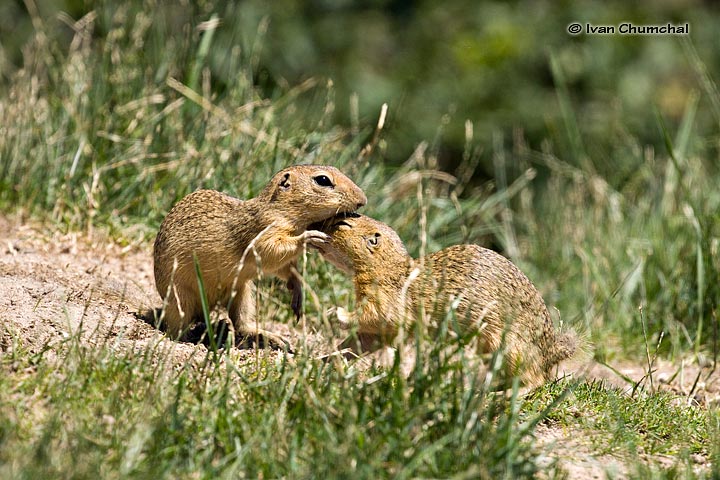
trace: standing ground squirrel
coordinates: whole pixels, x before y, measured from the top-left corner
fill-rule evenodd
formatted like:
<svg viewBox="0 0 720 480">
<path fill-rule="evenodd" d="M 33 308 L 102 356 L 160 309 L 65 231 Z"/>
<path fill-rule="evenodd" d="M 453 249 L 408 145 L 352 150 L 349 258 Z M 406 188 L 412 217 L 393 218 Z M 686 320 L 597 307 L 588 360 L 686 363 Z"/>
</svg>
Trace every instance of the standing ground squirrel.
<svg viewBox="0 0 720 480">
<path fill-rule="evenodd" d="M 255 304 L 253 279 L 259 270 L 287 281 L 292 293 L 292 308 L 297 317 L 301 313 L 302 290 L 297 272 L 293 273 L 297 259 L 306 244 L 320 245 L 329 239 L 325 233 L 307 229 L 311 223 L 321 221 L 343 212 L 352 212 L 365 205 L 367 200 L 362 190 L 336 168 L 325 166 L 298 165 L 284 169 L 276 174 L 256 198 L 241 200 L 213 190 L 200 190 L 187 195 L 173 207 L 162 222 L 154 244 L 154 273 L 157 290 L 164 301 L 163 321 L 169 336 L 177 338 L 196 322 L 202 320 L 202 307 L 195 266 L 196 257 L 201 272 L 209 307 L 226 307 L 237 337 L 278 348 L 288 342 L 269 332 L 255 328 Z"/>
<path fill-rule="evenodd" d="M 512 372 L 518 374 L 527 385 L 536 386 L 549 378 L 553 367 L 559 362 L 572 356 L 577 348 L 577 338 L 573 331 L 562 333 L 556 332 L 542 297 L 528 278 L 509 260 L 495 252 L 475 245 L 457 245 L 415 260 L 409 256 L 402 241 L 391 227 L 368 217 L 355 214 L 336 217 L 317 227 L 331 236 L 331 241 L 317 246 L 324 258 L 353 277 L 359 311 L 349 314 L 338 310 L 339 320 L 347 326 L 356 325 L 364 348 L 370 340 L 379 340 L 386 344 L 397 334 L 400 327 L 408 328 L 416 324 L 419 312 L 424 311 L 429 317 L 430 326 L 438 326 L 452 308 L 462 333 L 479 332 L 481 350 L 485 352 L 497 351 L 505 343 L 508 363 Z"/>
</svg>

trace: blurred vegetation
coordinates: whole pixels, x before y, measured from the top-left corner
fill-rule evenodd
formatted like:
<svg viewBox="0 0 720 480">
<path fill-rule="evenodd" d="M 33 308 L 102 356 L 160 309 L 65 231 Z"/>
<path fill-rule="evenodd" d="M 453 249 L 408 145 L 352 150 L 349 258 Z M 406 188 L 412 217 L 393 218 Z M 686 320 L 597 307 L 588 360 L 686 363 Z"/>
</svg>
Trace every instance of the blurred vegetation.
<svg viewBox="0 0 720 480">
<path fill-rule="evenodd" d="M 427 362 L 419 362 L 408 377 L 401 371 L 399 361 L 385 371 L 375 368 L 364 371 L 340 363 L 320 361 L 307 351 L 293 357 L 274 355 L 267 351 L 256 352 L 254 361 L 234 350 L 218 357 L 205 349 L 179 366 L 172 343 L 159 338 L 127 350 L 117 345 L 87 345 L 78 332 L 37 352 L 25 351 L 18 341 L 8 355 L 0 356 L 0 476 L 5 479 L 118 478 L 174 479 L 247 478 L 339 479 L 416 478 L 536 478 L 538 453 L 531 448 L 530 427 L 540 419 L 537 413 L 520 418 L 517 388 L 508 399 L 493 392 L 502 373 L 497 369 L 480 378 L 471 359 L 444 351 L 440 343 L 428 346 Z"/>
<path fill-rule="evenodd" d="M 567 35 L 566 26 L 573 21 L 598 25 L 616 25 L 624 21 L 643 23 L 690 23 L 693 43 L 713 79 L 719 77 L 720 49 L 716 45 L 720 8 L 714 3 L 695 0 L 668 0 L 630 5 L 625 2 L 516 1 L 510 2 L 456 0 L 445 2 L 398 0 L 355 1 L 349 0 L 211 1 L 163 3 L 153 0 L 120 3 L 68 0 L 37 0 L 26 4 L 36 5 L 46 33 L 63 37 L 68 44 L 73 36 L 67 23 L 93 10 L 100 14 L 93 35 L 103 39 L 125 15 L 147 22 L 150 43 L 146 47 L 149 80 L 162 83 L 168 73 L 187 84 L 198 80 L 193 68 L 194 52 L 187 43 L 202 33 L 202 24 L 216 14 L 221 23 L 201 66 L 209 69 L 213 94 L 228 93 L 239 79 L 239 62 L 252 60 L 251 80 L 269 97 L 311 78 L 319 82 L 332 81 L 336 100 L 333 121 L 347 126 L 374 122 L 383 103 L 390 104 L 386 159 L 395 165 L 407 159 L 419 141 L 434 138 L 443 168 L 451 169 L 460 164 L 468 119 L 474 125 L 474 137 L 489 150 L 493 133 L 502 132 L 508 146 L 516 135 L 525 138 L 534 149 L 549 141 L 558 155 L 573 164 L 586 160 L 616 187 L 638 166 L 618 158 L 627 144 L 617 142 L 629 131 L 639 144 L 664 147 L 652 111 L 655 106 L 671 125 L 679 122 L 689 98 L 704 87 L 677 36 Z M 22 2 L 7 2 L 0 10 L 0 36 L 3 47 L 3 77 L 24 60 L 20 52 L 35 30 Z M 568 136 L 556 88 L 567 89 L 581 139 L 581 152 Z M 696 128 L 704 134 L 714 130 L 720 120 L 713 112 L 700 108 Z M 480 164 L 485 179 L 494 175 L 489 154 Z M 718 155 L 715 143 L 702 146 L 713 156 Z"/>
</svg>

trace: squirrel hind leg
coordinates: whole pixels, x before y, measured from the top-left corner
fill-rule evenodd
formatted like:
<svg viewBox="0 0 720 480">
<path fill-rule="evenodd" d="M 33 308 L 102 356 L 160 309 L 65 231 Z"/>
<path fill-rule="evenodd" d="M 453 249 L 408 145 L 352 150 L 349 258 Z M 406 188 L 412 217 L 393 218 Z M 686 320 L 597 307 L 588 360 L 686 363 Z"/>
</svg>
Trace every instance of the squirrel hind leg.
<svg viewBox="0 0 720 480">
<path fill-rule="evenodd" d="M 230 299 L 228 307 L 228 314 L 231 321 L 236 330 L 243 330 L 244 326 L 253 323 L 256 315 L 255 284 L 251 281 L 247 281 L 242 284 L 237 285 L 237 289 Z"/>
<path fill-rule="evenodd" d="M 511 377 L 518 376 L 523 386 L 533 388 L 540 386 L 549 378 L 549 372 L 543 368 L 538 359 L 541 352 L 532 345 L 524 345 L 523 348 L 509 348 L 506 352 L 506 359 L 507 363 L 505 372 Z M 511 381 L 508 377 L 506 381 Z"/>
<path fill-rule="evenodd" d="M 197 293 L 185 291 L 178 289 L 176 290 L 171 290 L 159 317 L 158 328 L 174 340 L 180 339 L 185 332 L 196 320 L 202 316 L 202 310 L 197 298 Z"/>
<path fill-rule="evenodd" d="M 228 310 L 228 314 L 235 331 L 235 343 L 238 348 L 269 348 L 277 350 L 283 350 L 293 353 L 293 349 L 289 342 L 279 335 L 254 326 L 256 314 L 255 287 L 253 281 L 248 281 L 239 287 L 237 293 L 230 303 Z"/>
</svg>

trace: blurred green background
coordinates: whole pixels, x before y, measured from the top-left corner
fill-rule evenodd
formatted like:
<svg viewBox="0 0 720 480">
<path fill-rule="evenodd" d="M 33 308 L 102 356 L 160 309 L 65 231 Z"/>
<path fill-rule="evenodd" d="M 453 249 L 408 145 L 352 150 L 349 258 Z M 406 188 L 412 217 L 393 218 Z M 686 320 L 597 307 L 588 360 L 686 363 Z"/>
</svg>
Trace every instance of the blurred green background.
<svg viewBox="0 0 720 480">
<path fill-rule="evenodd" d="M 197 27 L 215 15 L 221 20 L 206 61 L 212 75 L 211 90 L 221 97 L 237 80 L 240 61 L 252 62 L 252 81 L 271 99 L 275 91 L 312 79 L 333 84 L 335 122 L 346 127 L 376 122 L 382 103 L 389 103 L 384 159 L 395 165 L 407 159 L 420 141 L 431 139 L 441 166 L 450 171 L 461 162 L 466 139 L 466 121 L 472 122 L 474 138 L 485 150 L 478 174 L 492 177 L 491 153 L 494 135 L 507 144 L 526 142 L 533 149 L 549 148 L 573 165 L 588 159 L 581 154 L 591 149 L 595 169 L 613 183 L 621 182 L 635 166 L 617 158 L 619 149 L 643 145 L 664 146 L 653 111 L 655 107 L 670 125 L 678 123 L 693 92 L 702 90 L 702 80 L 679 36 L 568 35 L 566 28 L 571 21 L 614 26 L 625 20 L 640 24 L 690 23 L 692 44 L 712 79 L 717 77 L 720 60 L 720 17 L 717 3 L 694 0 L 666 0 L 632 5 L 622 1 L 521 1 L 503 2 L 456 0 L 444 1 L 293 1 L 103 2 L 62 0 L 4 1 L 0 4 L 0 56 L 2 76 L 6 81 L 23 63 L 22 49 L 34 31 L 28 9 L 36 8 L 46 31 L 71 41 L 70 19 L 78 19 L 93 9 L 101 14 L 94 33 L 101 39 L 123 15 L 133 16 L 142 10 L 175 46 L 165 51 L 165 44 L 147 48 L 148 65 L 156 64 L 148 79 L 163 84 L 169 69 L 188 66 L 177 78 L 188 84 L 195 51 L 184 47 L 203 31 Z M 566 88 L 579 132 L 567 134 L 557 90 Z M 696 127 L 700 133 L 713 130 L 720 119 L 700 107 Z M 633 139 L 619 146 L 617 134 L 631 130 Z M 714 158 L 718 152 L 714 144 L 701 146 Z"/>
</svg>

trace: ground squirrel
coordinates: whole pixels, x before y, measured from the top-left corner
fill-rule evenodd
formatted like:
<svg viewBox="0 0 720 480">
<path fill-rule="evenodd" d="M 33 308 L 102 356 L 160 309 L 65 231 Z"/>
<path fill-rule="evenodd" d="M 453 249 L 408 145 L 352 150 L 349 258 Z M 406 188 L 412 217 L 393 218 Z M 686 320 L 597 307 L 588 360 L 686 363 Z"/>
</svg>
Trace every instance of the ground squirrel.
<svg viewBox="0 0 720 480">
<path fill-rule="evenodd" d="M 549 378 L 553 365 L 572 356 L 578 346 L 575 332 L 556 332 L 543 299 L 529 279 L 510 261 L 496 252 L 474 245 L 456 245 L 414 261 L 409 255 L 403 243 L 394 230 L 387 225 L 366 216 L 354 214 L 335 217 L 316 227 L 331 236 L 331 241 L 317 246 L 324 258 L 353 277 L 358 310 L 350 314 L 339 309 L 338 318 L 348 326 L 356 325 L 364 348 L 373 350 L 366 344 L 375 339 L 386 345 L 395 335 L 401 326 L 409 328 L 416 324 L 419 312 L 423 309 L 430 324 L 437 324 L 447 315 L 450 308 L 455 308 L 455 317 L 463 333 L 478 331 L 481 351 L 490 352 L 498 350 L 504 338 L 508 363 L 513 373 L 518 374 L 525 384 L 535 386 Z"/>
<path fill-rule="evenodd" d="M 329 239 L 325 233 L 307 229 L 311 223 L 321 221 L 343 212 L 351 212 L 365 205 L 367 200 L 362 190 L 336 168 L 327 166 L 298 165 L 280 170 L 256 197 L 248 200 L 241 200 L 213 190 L 199 190 L 184 197 L 168 213 L 161 225 L 154 244 L 154 275 L 157 289 L 164 302 L 163 324 L 169 336 L 178 338 L 198 321 L 202 321 L 202 307 L 194 258 L 198 261 L 209 305 L 226 307 L 238 340 L 244 339 L 280 349 L 288 343 L 270 332 L 256 329 L 254 324 L 255 308 L 253 280 L 259 270 L 287 281 L 292 293 L 292 308 L 297 317 L 301 313 L 302 288 L 294 266 L 306 243 L 317 246 Z"/>
</svg>

